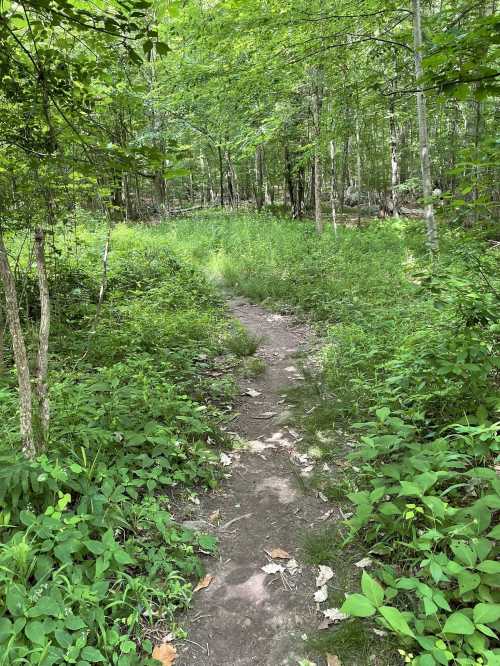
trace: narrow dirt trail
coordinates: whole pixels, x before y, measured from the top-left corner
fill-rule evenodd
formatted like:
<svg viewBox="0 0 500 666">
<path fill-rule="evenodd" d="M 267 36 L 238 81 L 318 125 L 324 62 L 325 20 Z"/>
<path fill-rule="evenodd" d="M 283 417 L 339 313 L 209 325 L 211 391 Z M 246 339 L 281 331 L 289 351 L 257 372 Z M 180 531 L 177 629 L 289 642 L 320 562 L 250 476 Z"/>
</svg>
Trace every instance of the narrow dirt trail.
<svg viewBox="0 0 500 666">
<path fill-rule="evenodd" d="M 230 429 L 251 445 L 246 449 L 232 454 L 232 464 L 227 467 L 229 477 L 218 491 L 202 499 L 198 520 L 205 520 L 216 511 L 220 511 L 220 525 L 214 531 L 219 538 L 220 554 L 218 560 L 207 560 L 207 571 L 215 577 L 209 587 L 196 593 L 192 609 L 185 623 L 189 641 L 180 645 L 176 666 L 264 666 L 297 665 L 304 656 L 303 634 L 317 627 L 320 619 L 314 598 L 316 568 L 301 563 L 299 547 L 301 534 L 320 520 L 328 507 L 314 495 L 304 493 L 300 478 L 302 461 L 298 459 L 295 445 L 300 435 L 282 424 L 284 410 L 283 389 L 301 380 L 293 359 L 296 352 L 307 350 L 312 337 L 306 326 L 297 324 L 291 317 L 274 314 L 239 298 L 230 302 L 231 313 L 251 332 L 264 338 L 257 354 L 268 364 L 264 374 L 240 383 L 242 394 L 250 388 L 260 393 L 253 396 L 242 395 L 236 404 L 238 415 Z M 272 561 L 266 552 L 279 547 L 290 553 L 290 559 L 273 561 L 288 567 L 283 574 L 268 574 L 261 569 Z"/>
</svg>

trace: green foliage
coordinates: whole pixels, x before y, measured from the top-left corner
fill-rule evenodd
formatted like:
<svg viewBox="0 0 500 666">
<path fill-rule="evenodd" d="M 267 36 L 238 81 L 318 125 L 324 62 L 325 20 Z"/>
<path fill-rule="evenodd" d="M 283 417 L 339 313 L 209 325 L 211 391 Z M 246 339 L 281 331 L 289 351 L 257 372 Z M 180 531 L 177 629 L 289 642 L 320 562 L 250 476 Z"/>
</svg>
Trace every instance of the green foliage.
<svg viewBox="0 0 500 666">
<path fill-rule="evenodd" d="M 480 235 L 442 230 L 442 256 L 429 265 L 420 233 L 412 222 L 374 224 L 365 230 L 341 230 L 336 238 L 328 233 L 319 239 L 306 227 L 260 216 L 258 223 L 248 217 L 181 223 L 172 232 L 173 242 L 181 244 L 188 255 L 201 243 L 217 253 L 208 270 L 220 272 L 229 283 L 253 298 L 270 299 L 307 310 L 329 337 L 322 354 L 324 386 L 320 390 L 322 430 L 339 423 L 357 431 L 360 442 L 353 456 L 357 471 L 345 485 L 354 513 L 346 523 L 349 541 L 359 534 L 373 557 L 381 562 L 374 575 L 362 574 L 361 591 L 348 596 L 342 610 L 356 617 L 370 617 L 397 636 L 407 659 L 417 666 L 437 664 L 499 664 L 495 643 L 499 629 L 498 558 L 500 487 L 495 465 L 500 447 L 498 412 L 500 401 L 498 386 L 500 314 L 497 256 L 480 241 Z M 306 552 L 313 563 L 327 563 L 338 548 L 338 535 L 328 532 L 307 537 Z M 333 439 L 318 442 L 330 456 Z"/>
<path fill-rule="evenodd" d="M 13 453 L 19 449 L 14 393 L 9 366 L 3 378 L 0 399 L 2 438 L 0 482 L 0 643 L 1 663 L 72 664 L 100 663 L 126 665 L 145 664 L 153 648 L 148 638 L 159 618 L 170 623 L 177 609 L 185 608 L 191 597 L 191 581 L 203 573 L 197 552 L 211 552 L 217 547 L 214 538 L 185 530 L 173 517 L 170 497 L 217 484 L 217 455 L 211 445 L 224 442 L 216 425 L 221 415 L 211 404 L 211 395 L 221 398 L 218 386 L 213 392 L 207 372 L 214 354 L 219 353 L 224 320 L 219 301 L 204 278 L 174 257 L 161 233 L 117 227 L 112 236 L 107 295 L 98 314 L 96 310 L 101 268 L 99 255 L 105 229 L 97 225 L 92 232 L 80 226 L 75 232 L 80 254 L 77 259 L 61 238 L 55 238 L 63 253 L 51 273 L 54 324 L 51 387 L 52 419 L 50 439 L 46 452 L 31 463 Z M 25 297 L 30 315 L 27 325 L 38 316 L 35 290 L 26 289 Z"/>
<path fill-rule="evenodd" d="M 253 355 L 256 351 L 261 341 L 260 337 L 251 333 L 243 326 L 239 322 L 235 322 L 227 332 L 224 337 L 224 346 L 238 357 L 245 357 Z"/>
</svg>

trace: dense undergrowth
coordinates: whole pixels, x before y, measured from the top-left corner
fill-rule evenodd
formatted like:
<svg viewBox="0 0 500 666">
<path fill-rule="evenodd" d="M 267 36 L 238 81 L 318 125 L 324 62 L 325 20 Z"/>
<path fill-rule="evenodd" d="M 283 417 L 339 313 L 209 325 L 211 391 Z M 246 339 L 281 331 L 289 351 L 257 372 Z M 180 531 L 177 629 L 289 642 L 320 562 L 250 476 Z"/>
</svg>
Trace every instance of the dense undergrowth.
<svg viewBox="0 0 500 666">
<path fill-rule="evenodd" d="M 152 639 L 163 636 L 175 624 L 174 613 L 188 604 L 191 594 L 190 582 L 202 572 L 197 553 L 214 551 L 214 538 L 186 531 L 174 518 L 171 499 L 196 499 L 196 488 L 214 486 L 217 481 L 217 445 L 225 444 L 216 424 L 222 416 L 216 405 L 228 397 L 229 385 L 207 377 L 212 357 L 219 352 L 226 324 L 220 301 L 204 277 L 174 256 L 164 235 L 152 229 L 117 227 L 113 232 L 105 301 L 97 314 L 97 297 L 101 280 L 105 225 L 87 223 L 68 236 L 56 236 L 56 258 L 49 266 L 53 315 L 53 333 L 51 343 L 51 376 L 52 426 L 47 451 L 31 463 L 20 456 L 14 374 L 8 358 L 0 379 L 1 466 L 0 473 L 0 664 L 118 664 L 122 666 L 151 663 Z M 26 328 L 37 325 L 36 277 L 28 272 L 21 287 Z"/>
<path fill-rule="evenodd" d="M 325 336 L 322 385 L 315 390 L 319 403 L 303 425 L 312 432 L 323 431 L 315 443 L 327 458 L 335 459 L 334 434 L 340 430 L 358 434 L 351 475 L 343 466 L 344 490 L 353 506 L 353 515 L 346 523 L 350 541 L 358 535 L 377 564 L 374 575 L 363 574 L 360 593 L 349 596 L 342 610 L 354 617 L 371 617 L 398 636 L 403 661 L 420 666 L 439 664 L 499 664 L 498 635 L 500 628 L 500 564 L 498 557 L 500 490 L 498 471 L 500 298 L 498 252 L 486 242 L 488 230 L 465 231 L 442 226 L 440 257 L 431 262 L 425 251 L 420 221 L 376 222 L 363 229 L 340 229 L 337 237 L 328 232 L 319 239 L 309 225 L 264 216 L 219 216 L 202 216 L 170 225 L 166 231 L 174 246 L 188 259 L 204 266 L 211 275 L 250 297 L 307 312 Z"/>
</svg>

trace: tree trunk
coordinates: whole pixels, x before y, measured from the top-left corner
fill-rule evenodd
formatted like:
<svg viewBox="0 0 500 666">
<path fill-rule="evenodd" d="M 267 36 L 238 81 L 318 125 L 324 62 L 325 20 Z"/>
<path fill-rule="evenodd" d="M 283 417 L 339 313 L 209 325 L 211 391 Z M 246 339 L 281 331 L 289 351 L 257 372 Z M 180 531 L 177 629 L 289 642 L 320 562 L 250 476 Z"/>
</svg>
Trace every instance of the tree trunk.
<svg viewBox="0 0 500 666">
<path fill-rule="evenodd" d="M 322 96 L 321 71 L 315 70 L 313 76 L 312 113 L 313 117 L 315 141 L 314 154 L 314 199 L 315 221 L 316 230 L 320 235 L 323 231 L 323 224 L 321 206 L 321 147 L 320 143 L 321 135 L 321 118 Z"/>
<path fill-rule="evenodd" d="M 432 185 L 427 120 L 426 100 L 424 91 L 420 90 L 416 93 L 417 101 L 417 111 L 419 128 L 420 156 L 425 217 L 427 232 L 427 242 L 430 253 L 438 252 L 438 235 L 432 201 Z M 412 0 L 413 8 L 413 27 L 415 70 L 417 89 L 421 84 L 421 79 L 423 74 L 422 61 L 422 40 L 420 0 Z"/>
<path fill-rule="evenodd" d="M 335 202 L 336 190 L 336 146 L 335 142 L 331 139 L 329 146 L 330 150 L 331 170 L 330 193 L 330 197 L 332 220 L 332 226 L 335 234 L 337 234 L 336 204 Z"/>
<path fill-rule="evenodd" d="M 394 99 L 391 95 L 389 103 L 389 122 L 390 136 L 391 158 L 391 196 L 392 216 L 395 218 L 399 218 L 399 198 L 398 187 L 400 183 L 399 153 L 398 150 L 398 132 L 395 115 L 395 104 Z"/>
<path fill-rule="evenodd" d="M 263 148 L 261 144 L 256 147 L 255 156 L 255 203 L 258 212 L 262 209 L 264 202 L 263 179 Z"/>
<path fill-rule="evenodd" d="M 50 407 L 48 387 L 48 359 L 50 324 L 50 297 L 45 258 L 45 235 L 43 229 L 37 228 L 35 232 L 35 255 L 38 277 L 41 310 L 39 332 L 36 372 L 36 389 L 42 438 L 43 445 L 47 442 L 50 422 Z"/>
<path fill-rule="evenodd" d="M 298 169 L 297 178 L 296 208 L 297 212 L 296 217 L 298 218 L 302 218 L 304 213 L 305 191 L 305 171 L 303 165 Z"/>
<path fill-rule="evenodd" d="M 219 165 L 219 178 L 220 200 L 220 206 L 224 208 L 224 181 L 223 160 L 223 156 L 222 149 L 220 145 L 217 146 L 218 151 Z"/>
<path fill-rule="evenodd" d="M 348 181 L 348 172 L 349 150 L 349 137 L 345 138 L 343 150 L 342 171 L 342 180 L 340 194 L 340 207 L 341 213 L 344 213 L 345 199 L 346 184 Z"/>
<path fill-rule="evenodd" d="M 356 135 L 356 179 L 357 201 L 357 209 L 358 227 L 361 223 L 361 189 L 362 185 L 361 178 L 361 150 L 360 139 L 359 116 L 359 107 L 356 113 L 355 129 Z"/>
<path fill-rule="evenodd" d="M 166 181 L 163 175 L 160 171 L 156 171 L 154 175 L 154 180 L 153 182 L 156 208 L 160 214 L 165 213 L 166 209 Z"/>
<path fill-rule="evenodd" d="M 291 213 L 293 218 L 298 218 L 297 204 L 295 194 L 295 190 L 293 182 L 291 159 L 289 150 L 287 145 L 285 145 L 284 150 L 285 172 L 285 179 L 288 191 L 290 201 Z"/>
<path fill-rule="evenodd" d="M 25 342 L 20 320 L 18 302 L 15 281 L 10 266 L 3 238 L 0 233 L 0 277 L 2 281 L 5 295 L 6 315 L 12 342 L 13 352 L 17 373 L 19 392 L 20 424 L 20 430 L 23 455 L 32 460 L 36 454 L 33 432 L 33 414 L 31 381 Z"/>
</svg>

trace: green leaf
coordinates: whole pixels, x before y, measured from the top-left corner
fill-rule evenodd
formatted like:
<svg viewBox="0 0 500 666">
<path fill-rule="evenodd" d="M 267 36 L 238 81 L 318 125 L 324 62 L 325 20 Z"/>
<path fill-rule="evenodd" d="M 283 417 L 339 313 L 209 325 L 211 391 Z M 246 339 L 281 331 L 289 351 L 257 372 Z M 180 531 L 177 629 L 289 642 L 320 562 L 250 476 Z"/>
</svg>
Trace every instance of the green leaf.
<svg viewBox="0 0 500 666">
<path fill-rule="evenodd" d="M 500 525 L 496 525 L 487 535 L 493 539 L 500 540 Z"/>
<path fill-rule="evenodd" d="M 119 548 L 113 551 L 113 556 L 116 562 L 121 565 L 133 564 L 136 561 L 123 549 Z"/>
<path fill-rule="evenodd" d="M 379 420 L 383 423 L 386 420 L 390 413 L 390 409 L 387 407 L 383 407 L 376 410 L 376 415 Z"/>
<path fill-rule="evenodd" d="M 88 539 L 83 542 L 84 546 L 93 554 L 98 556 L 103 554 L 105 550 L 104 545 L 100 541 Z"/>
<path fill-rule="evenodd" d="M 61 614 L 62 610 L 61 606 L 53 599 L 47 596 L 44 596 L 38 601 L 36 605 L 27 612 L 28 617 L 38 617 L 47 615 L 57 617 Z"/>
<path fill-rule="evenodd" d="M 46 632 L 43 624 L 39 621 L 34 620 L 27 623 L 24 630 L 26 637 L 33 643 L 37 645 L 45 645 L 47 641 L 46 640 Z"/>
<path fill-rule="evenodd" d="M 443 628 L 443 633 L 450 633 L 464 635 L 472 635 L 475 629 L 473 624 L 469 618 L 461 612 L 455 612 L 447 618 L 446 622 Z"/>
<path fill-rule="evenodd" d="M 477 588 L 481 581 L 480 575 L 476 573 L 472 573 L 468 571 L 463 571 L 457 575 L 457 578 L 459 586 L 459 591 L 461 595 L 466 593 Z"/>
<path fill-rule="evenodd" d="M 432 655 L 428 654 L 424 654 L 417 657 L 415 661 L 415 666 L 435 666 L 436 662 Z"/>
<path fill-rule="evenodd" d="M 363 571 L 361 582 L 361 587 L 364 594 L 373 605 L 377 607 L 382 605 L 384 597 L 384 593 L 383 589 L 380 584 L 365 571 Z"/>
<path fill-rule="evenodd" d="M 473 618 L 475 623 L 490 624 L 495 622 L 500 619 L 500 604 L 490 603 L 478 603 L 473 610 Z"/>
<path fill-rule="evenodd" d="M 72 616 L 71 615 L 65 618 L 65 624 L 66 628 L 73 631 L 77 631 L 83 629 L 87 626 L 80 616 Z"/>
<path fill-rule="evenodd" d="M 167 43 L 163 42 L 157 42 L 156 45 L 156 50 L 159 55 L 163 56 L 168 54 L 171 50 L 171 49 Z"/>
<path fill-rule="evenodd" d="M 106 660 L 105 658 L 99 650 L 91 646 L 85 646 L 82 650 L 80 657 L 85 660 L 92 663 L 105 662 Z"/>
<path fill-rule="evenodd" d="M 25 593 L 24 588 L 18 585 L 12 585 L 8 588 L 6 596 L 5 604 L 11 615 L 15 617 L 19 616 L 23 614 L 24 605 L 25 601 Z"/>
<path fill-rule="evenodd" d="M 437 605 L 431 600 L 425 597 L 424 596 L 423 600 L 425 615 L 427 616 L 435 614 L 438 609 Z"/>
<path fill-rule="evenodd" d="M 364 596 L 358 593 L 356 593 L 348 596 L 342 606 L 341 611 L 354 617 L 369 617 L 375 614 L 376 610 L 372 603 Z"/>
<path fill-rule="evenodd" d="M 490 628 L 485 625 L 481 624 L 477 624 L 476 627 L 478 630 L 487 636 L 493 638 L 493 639 L 497 639 L 497 635 Z"/>
<path fill-rule="evenodd" d="M 6 642 L 13 632 L 13 626 L 11 620 L 7 618 L 3 617 L 0 620 L 0 644 Z"/>
<path fill-rule="evenodd" d="M 397 608 L 388 606 L 382 606 L 378 609 L 390 627 L 392 629 L 396 632 L 414 638 L 415 636 L 413 632 L 410 628 L 404 616 Z"/>
<path fill-rule="evenodd" d="M 456 541 L 451 543 L 451 549 L 458 560 L 463 564 L 470 567 L 475 565 L 477 560 L 477 556 L 475 552 L 467 545 L 463 542 Z"/>
<path fill-rule="evenodd" d="M 479 571 L 490 574 L 500 574 L 500 562 L 492 560 L 485 560 L 476 566 Z"/>
<path fill-rule="evenodd" d="M 200 547 L 205 550 L 212 551 L 216 550 L 217 544 L 217 540 L 214 536 L 201 534 L 199 535 L 197 540 Z"/>
</svg>

